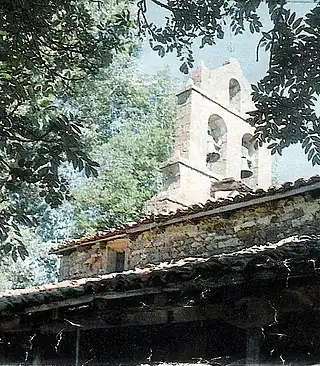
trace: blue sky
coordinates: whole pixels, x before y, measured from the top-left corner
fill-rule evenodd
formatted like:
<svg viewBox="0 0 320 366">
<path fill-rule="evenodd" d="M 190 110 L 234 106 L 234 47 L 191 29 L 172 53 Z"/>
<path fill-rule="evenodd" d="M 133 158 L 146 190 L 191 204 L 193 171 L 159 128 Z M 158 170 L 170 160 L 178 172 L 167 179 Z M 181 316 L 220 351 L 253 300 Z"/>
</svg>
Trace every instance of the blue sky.
<svg viewBox="0 0 320 366">
<path fill-rule="evenodd" d="M 256 47 L 260 38 L 259 34 L 252 35 L 249 31 L 243 35 L 233 36 L 230 31 L 226 28 L 225 38 L 216 45 L 201 50 L 197 47 L 194 48 L 194 52 L 196 64 L 203 60 L 206 65 L 210 68 L 214 68 L 222 65 L 222 63 L 231 57 L 237 58 L 240 63 L 246 77 L 250 83 L 254 83 L 263 77 L 267 69 L 268 61 L 268 55 L 260 49 L 259 62 L 256 62 Z M 303 152 L 299 146 L 292 146 L 284 151 L 282 156 L 276 156 L 274 167 L 280 182 L 294 180 L 301 177 L 308 177 L 316 174 L 320 174 L 320 166 L 314 167 L 307 160 Z M 179 59 L 173 54 L 166 55 L 164 58 L 160 58 L 146 43 L 141 56 L 141 62 L 140 66 L 143 71 L 151 74 L 168 66 L 173 77 L 177 78 L 182 83 L 187 77 L 179 72 L 180 63 Z M 290 3 L 290 8 L 297 12 L 297 16 L 301 16 L 314 6 L 314 4 L 294 4 Z M 151 6 L 149 10 L 149 18 L 154 22 L 159 24 L 163 18 L 163 13 L 157 8 Z M 268 13 L 266 8 L 262 8 L 260 12 L 260 16 L 266 30 L 270 29 L 270 23 L 268 20 Z"/>
</svg>

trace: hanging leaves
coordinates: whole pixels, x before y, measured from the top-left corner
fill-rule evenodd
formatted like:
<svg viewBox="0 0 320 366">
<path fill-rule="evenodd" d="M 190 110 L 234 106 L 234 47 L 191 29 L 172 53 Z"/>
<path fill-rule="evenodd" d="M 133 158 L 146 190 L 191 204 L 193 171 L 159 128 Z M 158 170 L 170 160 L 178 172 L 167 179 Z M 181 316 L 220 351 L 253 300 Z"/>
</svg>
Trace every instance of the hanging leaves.
<svg viewBox="0 0 320 366">
<path fill-rule="evenodd" d="M 109 65 L 115 53 L 126 49 L 126 45 L 131 42 L 131 28 L 133 24 L 127 8 L 108 9 L 107 4 L 89 1 L 39 0 L 27 1 L 0 1 L 1 28 L 0 35 L 0 110 L 1 120 L 0 143 L 0 243 L 6 243 L 12 230 L 18 231 L 17 225 L 32 225 L 26 217 L 26 209 L 21 202 L 25 191 L 29 189 L 36 190 L 41 198 L 53 207 L 57 207 L 69 194 L 67 186 L 60 174 L 59 167 L 66 161 L 70 162 L 77 171 L 84 171 L 87 176 L 97 176 L 97 164 L 86 154 L 86 148 L 81 139 L 83 128 L 80 119 L 71 112 L 62 114 L 61 103 L 71 94 L 72 90 L 90 75 L 94 75 L 101 68 Z M 7 254 L 9 249 L 14 259 L 27 256 L 22 244 L 11 248 L 6 244 L 2 253 Z"/>
<path fill-rule="evenodd" d="M 148 21 L 147 14 L 148 8 L 145 0 L 141 0 L 137 2 L 138 10 L 138 23 L 140 36 L 149 37 L 153 49 L 158 52 L 159 56 L 163 57 L 165 53 L 175 51 L 177 55 L 182 61 L 181 72 L 186 73 L 188 69 L 193 67 L 193 61 L 187 60 L 193 42 L 196 38 L 200 38 L 200 47 L 202 48 L 206 45 L 210 46 L 216 43 L 216 39 L 223 39 L 225 34 L 224 28 L 227 24 L 227 20 L 231 19 L 230 27 L 234 34 L 241 34 L 246 30 L 245 23 L 247 23 L 251 33 L 260 32 L 262 24 L 256 11 L 261 2 L 260 0 L 247 2 L 240 1 L 230 2 L 221 0 L 208 2 L 203 0 L 195 2 L 186 0 L 177 2 L 170 1 L 166 3 L 153 0 L 154 4 L 163 8 L 166 13 L 164 25 L 158 26 Z"/>
<path fill-rule="evenodd" d="M 265 51 L 270 52 L 270 62 L 267 74 L 253 89 L 252 97 L 257 109 L 251 112 L 248 122 L 256 128 L 255 138 L 258 146 L 273 140 L 270 150 L 274 153 L 281 154 L 282 150 L 292 144 L 301 143 L 310 135 L 320 135 L 320 123 L 315 108 L 315 103 L 318 99 L 320 91 L 320 38 L 320 5 L 315 4 L 315 8 L 304 16 L 298 18 L 296 13 L 287 8 L 283 1 L 266 0 L 273 28 L 267 32 L 263 31 L 258 47 L 264 47 Z M 181 62 L 180 71 L 186 75 L 193 66 L 194 60 L 188 58 L 193 44 L 198 38 L 201 48 L 212 45 L 224 37 L 224 30 L 229 27 L 235 35 L 248 31 L 252 33 L 259 33 L 263 26 L 257 13 L 258 8 L 262 5 L 262 0 L 243 1 L 237 0 L 232 2 L 224 0 L 208 2 L 204 0 L 194 2 L 185 0 L 177 2 L 172 1 L 162 2 L 151 0 L 155 5 L 163 8 L 166 14 L 166 20 L 164 25 L 160 26 L 148 23 L 146 0 L 139 0 L 138 5 L 138 22 L 140 35 L 147 36 L 160 56 L 164 55 L 160 45 L 166 45 L 165 52 L 176 52 Z M 314 143 L 306 153 L 308 158 L 313 164 L 318 164 L 319 147 Z M 257 52 L 257 60 L 259 53 L 259 48 Z"/>
<path fill-rule="evenodd" d="M 252 95 L 257 109 L 251 112 L 248 121 L 252 126 L 257 127 L 255 136 L 262 144 L 271 140 L 275 141 L 269 147 L 272 154 L 276 153 L 280 154 L 284 148 L 296 143 L 301 143 L 307 158 L 313 165 L 319 164 L 320 160 L 320 121 L 314 104 L 319 99 L 320 89 L 319 85 L 320 79 L 319 75 L 320 69 L 320 49 L 316 45 L 320 42 L 319 23 L 320 7 L 317 6 L 303 18 L 296 18 L 296 14 L 287 9 L 280 8 L 274 20 L 274 29 L 267 33 L 262 33 L 264 41 L 268 39 L 268 43 L 264 43 L 266 50 L 271 49 L 270 66 L 266 76 L 256 86 L 252 86 Z"/>
</svg>

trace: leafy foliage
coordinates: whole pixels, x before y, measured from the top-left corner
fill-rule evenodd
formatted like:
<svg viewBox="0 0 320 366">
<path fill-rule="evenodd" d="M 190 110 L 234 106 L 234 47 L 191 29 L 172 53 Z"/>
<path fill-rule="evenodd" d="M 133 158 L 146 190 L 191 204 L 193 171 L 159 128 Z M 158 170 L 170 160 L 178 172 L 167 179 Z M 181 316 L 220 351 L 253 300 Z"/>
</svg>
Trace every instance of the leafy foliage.
<svg viewBox="0 0 320 366">
<path fill-rule="evenodd" d="M 22 288 L 39 285 L 50 282 L 56 281 L 58 276 L 57 269 L 57 257 L 48 254 L 50 248 L 50 244 L 44 244 L 41 239 L 34 234 L 30 229 L 22 229 L 22 234 L 27 244 L 26 245 L 25 250 L 33 254 L 31 256 L 24 258 L 13 258 L 9 256 L 5 256 L 0 263 L 0 289 L 1 291 L 14 288 Z"/>
<path fill-rule="evenodd" d="M 67 182 L 59 175 L 59 168 L 63 162 L 67 161 L 73 164 L 74 169 L 83 170 L 87 176 L 97 175 L 97 164 L 86 153 L 81 139 L 82 129 L 81 121 L 71 113 L 62 113 L 59 103 L 75 85 L 85 79 L 87 75 L 96 73 L 100 68 L 110 64 L 115 52 L 126 50 L 131 38 L 132 23 L 127 9 L 112 2 L 108 7 L 99 2 L 87 0 L 70 1 L 62 0 L 23 0 L 19 1 L 3 0 L 0 4 L 0 115 L 1 119 L 0 140 L 0 241 L 5 244 L 1 249 L 4 254 L 11 252 L 14 259 L 19 255 L 23 258 L 27 255 L 19 233 L 19 225 L 30 225 L 31 221 L 20 203 L 26 190 L 33 189 L 49 204 L 56 208 L 68 194 Z"/>
<path fill-rule="evenodd" d="M 147 76 L 138 71 L 137 62 L 127 55 L 117 56 L 112 65 L 89 78 L 83 83 L 77 85 L 64 101 L 60 101 L 59 109 L 64 113 L 71 113 L 83 121 L 83 135 L 84 151 L 91 154 L 100 164 L 98 177 L 87 178 L 83 172 L 75 172 L 71 164 L 64 164 L 60 169 L 60 174 L 71 185 L 72 199 L 57 208 L 52 208 L 39 197 L 37 190 L 25 188 L 19 192 L 19 207 L 31 217 L 36 218 L 38 224 L 35 231 L 19 228 L 25 243 L 24 252 L 19 253 L 16 247 L 11 248 L 12 256 L 3 256 L 0 264 L 1 290 L 39 285 L 57 280 L 57 259 L 47 253 L 52 244 L 71 235 L 87 233 L 101 227 L 118 225 L 122 222 L 135 218 L 140 214 L 144 204 L 160 187 L 159 163 L 168 157 L 171 149 L 172 125 L 175 113 L 174 82 L 165 71 L 154 77 Z M 9 233 L 8 242 L 15 244 L 13 233 Z"/>
<path fill-rule="evenodd" d="M 165 71 L 155 76 L 147 76 L 138 71 L 136 62 L 123 58 L 114 62 L 112 66 L 100 73 L 98 77 L 79 91 L 76 99 L 69 103 L 89 122 L 86 132 L 87 146 L 92 147 L 92 154 L 100 165 L 98 177 L 87 179 L 84 185 L 72 175 L 71 179 L 75 182 L 72 190 L 76 232 L 79 235 L 90 232 L 102 227 L 113 227 L 126 221 L 135 219 L 140 215 L 146 201 L 159 190 L 161 177 L 159 169 L 159 164 L 169 157 L 172 145 L 172 125 L 175 113 L 174 82 Z M 95 106 L 94 114 L 90 112 L 91 104 Z"/>
<path fill-rule="evenodd" d="M 309 160 L 314 164 L 320 164 L 320 144 L 319 135 L 320 123 L 316 108 L 316 104 L 320 93 L 319 81 L 320 5 L 316 4 L 314 9 L 301 18 L 297 18 L 296 14 L 291 11 L 285 0 L 252 0 L 244 1 L 240 0 L 230 1 L 222 0 L 216 1 L 208 0 L 190 1 L 184 0 L 163 2 L 159 0 L 150 1 L 164 10 L 166 19 L 165 24 L 160 26 L 154 24 L 148 21 L 148 12 L 146 0 L 139 0 L 138 5 L 138 18 L 140 34 L 149 37 L 151 47 L 162 57 L 168 52 L 176 52 L 181 61 L 180 71 L 187 74 L 194 63 L 193 53 L 191 48 L 194 41 L 199 38 L 202 46 L 216 44 L 217 40 L 224 38 L 225 27 L 231 27 L 231 31 L 236 35 L 248 30 L 252 33 L 261 32 L 262 37 L 257 50 L 258 56 L 260 46 L 270 53 L 270 61 L 268 73 L 258 84 L 253 86 L 253 98 L 256 105 L 256 110 L 251 112 L 248 121 L 252 126 L 256 127 L 255 137 L 257 146 L 267 142 L 272 153 L 280 153 L 285 148 L 292 144 L 301 143 Z M 267 32 L 262 32 L 263 25 L 258 15 L 258 9 L 263 3 L 267 4 L 273 28 Z"/>
<path fill-rule="evenodd" d="M 282 7 L 278 10 L 274 29 L 267 34 L 263 35 L 263 44 L 266 48 L 271 50 L 270 66 L 267 75 L 259 82 L 257 86 L 253 86 L 253 97 L 257 110 L 250 113 L 251 117 L 249 121 L 256 129 L 256 135 L 257 143 L 272 142 L 269 146 L 272 153 L 281 153 L 282 149 L 293 143 L 301 143 L 309 160 L 311 160 L 313 165 L 320 164 L 320 120 L 316 110 L 316 103 L 320 94 L 320 65 L 319 61 L 320 51 L 319 45 L 320 39 L 319 25 L 320 9 L 318 5 L 313 11 L 306 15 L 305 19 L 301 18 L 296 18 L 296 14 Z"/>
<path fill-rule="evenodd" d="M 163 2 L 159 0 L 151 0 L 151 2 L 163 9 L 165 13 L 165 24 L 161 26 L 149 22 L 147 17 L 148 13 L 147 0 L 141 0 L 137 2 L 138 10 L 138 20 L 140 35 L 149 37 L 151 47 L 162 57 L 168 52 L 176 52 L 182 63 L 180 69 L 183 73 L 187 74 L 194 63 L 192 48 L 192 44 L 196 38 L 200 38 L 200 47 L 202 48 L 206 45 L 210 46 L 216 44 L 217 39 L 222 39 L 225 34 L 225 26 L 230 25 L 232 31 L 236 34 L 240 34 L 244 32 L 247 23 L 251 33 L 259 32 L 262 27 L 262 24 L 256 11 L 262 2 L 261 0 L 237 1 L 231 1 L 220 0 L 216 1 L 208 0 L 190 1 L 184 0 Z M 272 0 L 267 1 L 271 13 L 284 1 L 280 0 Z"/>
</svg>

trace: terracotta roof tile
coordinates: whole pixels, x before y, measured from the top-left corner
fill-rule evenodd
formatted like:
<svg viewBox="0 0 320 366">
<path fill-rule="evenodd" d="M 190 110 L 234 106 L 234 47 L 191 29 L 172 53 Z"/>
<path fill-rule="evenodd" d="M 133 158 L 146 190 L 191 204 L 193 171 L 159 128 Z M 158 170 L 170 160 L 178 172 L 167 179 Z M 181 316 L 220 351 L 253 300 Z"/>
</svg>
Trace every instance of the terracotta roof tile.
<svg viewBox="0 0 320 366">
<path fill-rule="evenodd" d="M 252 192 L 248 192 L 243 194 L 239 194 L 233 197 L 229 197 L 213 201 L 209 200 L 204 204 L 194 204 L 185 209 L 180 209 L 168 214 L 151 215 L 143 217 L 136 221 L 127 223 L 118 228 L 107 229 L 78 239 L 69 240 L 58 244 L 51 250 L 51 253 L 59 253 L 60 250 L 75 246 L 84 244 L 111 237 L 115 235 L 126 234 L 128 229 L 137 227 L 143 224 L 150 224 L 162 222 L 173 218 L 177 218 L 200 212 L 204 212 L 210 210 L 235 203 L 247 202 L 256 198 L 265 197 L 303 187 L 310 186 L 315 183 L 320 182 L 320 176 L 316 175 L 311 177 L 308 179 L 301 178 L 293 182 L 286 182 L 277 186 L 273 185 L 266 191 L 260 188 Z"/>
<path fill-rule="evenodd" d="M 156 277 L 164 287 L 176 286 L 177 284 L 190 283 L 209 281 L 210 286 L 217 287 L 228 285 L 234 285 L 234 275 L 245 273 L 241 279 L 246 282 L 248 270 L 254 277 L 262 271 L 267 271 L 273 280 L 286 278 L 290 267 L 290 276 L 317 276 L 320 265 L 320 236 L 302 236 L 289 237 L 276 243 L 266 243 L 265 245 L 255 246 L 228 254 L 215 255 L 208 258 L 186 258 L 176 261 L 166 262 L 155 265 L 150 264 L 144 268 L 139 268 L 125 272 L 102 275 L 97 277 L 66 281 L 40 286 L 33 288 L 0 292 L 0 311 L 5 311 L 11 313 L 22 310 L 28 307 L 61 300 L 76 298 L 81 295 L 89 295 L 105 293 L 123 292 L 141 289 L 154 288 Z"/>
</svg>

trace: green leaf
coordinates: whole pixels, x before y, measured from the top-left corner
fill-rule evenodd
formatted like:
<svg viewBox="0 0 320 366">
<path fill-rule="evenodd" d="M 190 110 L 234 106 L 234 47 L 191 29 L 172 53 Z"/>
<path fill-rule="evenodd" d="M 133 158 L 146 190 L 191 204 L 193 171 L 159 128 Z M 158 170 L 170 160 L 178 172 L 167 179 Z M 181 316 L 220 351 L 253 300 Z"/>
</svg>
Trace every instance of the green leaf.
<svg viewBox="0 0 320 366">
<path fill-rule="evenodd" d="M 8 242 L 3 246 L 3 250 L 5 254 L 9 254 L 12 249 L 12 244 Z"/>
<path fill-rule="evenodd" d="M 90 166 L 89 167 L 86 163 L 85 168 L 85 174 L 88 179 L 91 175 L 91 171 Z"/>
<path fill-rule="evenodd" d="M 318 153 L 317 153 L 313 156 L 312 160 L 312 164 L 313 166 L 318 165 L 320 165 L 320 157 Z"/>
<path fill-rule="evenodd" d="M 306 146 L 310 141 L 310 137 L 306 137 L 303 141 L 302 146 L 302 148 L 305 148 Z"/>
<path fill-rule="evenodd" d="M 292 28 L 295 29 L 299 27 L 303 19 L 302 17 L 300 18 L 299 18 L 293 23 Z"/>
<path fill-rule="evenodd" d="M 293 78 L 290 79 L 286 81 L 288 82 L 285 83 L 285 87 L 287 88 L 294 84 L 295 83 L 295 79 Z"/>
<path fill-rule="evenodd" d="M 46 166 L 42 168 L 37 171 L 39 177 L 42 177 L 47 176 L 50 170 L 50 168 Z"/>
<path fill-rule="evenodd" d="M 188 74 L 189 72 L 188 64 L 185 62 L 180 66 L 180 71 L 185 74 Z"/>
<path fill-rule="evenodd" d="M 268 40 L 272 40 L 272 38 L 271 34 L 266 32 L 262 32 L 263 37 Z"/>
<path fill-rule="evenodd" d="M 251 88 L 252 88 L 254 92 L 259 93 L 259 90 L 257 86 L 253 84 L 251 84 Z"/>
<path fill-rule="evenodd" d="M 17 263 L 18 257 L 17 250 L 18 249 L 14 248 L 12 250 L 12 257 L 15 263 L 16 261 Z"/>
<path fill-rule="evenodd" d="M 309 152 L 307 157 L 308 161 L 310 161 L 315 152 L 315 150 L 313 147 Z"/>
<path fill-rule="evenodd" d="M 273 143 L 267 146 L 269 147 L 266 148 L 270 149 L 273 149 L 279 144 L 275 143 Z"/>
<path fill-rule="evenodd" d="M 305 149 L 305 153 L 307 154 L 312 146 L 312 142 L 310 142 L 306 145 Z M 309 158 L 308 160 L 310 160 Z"/>
<path fill-rule="evenodd" d="M 288 21 L 289 24 L 291 25 L 294 21 L 296 14 L 297 13 L 293 12 L 290 17 Z"/>
<path fill-rule="evenodd" d="M 23 261 L 28 255 L 29 257 L 29 252 L 27 250 L 24 245 L 19 245 L 17 249 L 20 257 Z"/>
</svg>

